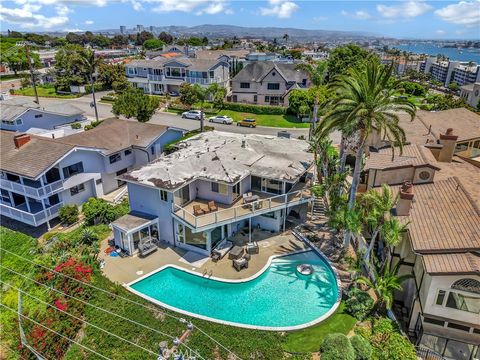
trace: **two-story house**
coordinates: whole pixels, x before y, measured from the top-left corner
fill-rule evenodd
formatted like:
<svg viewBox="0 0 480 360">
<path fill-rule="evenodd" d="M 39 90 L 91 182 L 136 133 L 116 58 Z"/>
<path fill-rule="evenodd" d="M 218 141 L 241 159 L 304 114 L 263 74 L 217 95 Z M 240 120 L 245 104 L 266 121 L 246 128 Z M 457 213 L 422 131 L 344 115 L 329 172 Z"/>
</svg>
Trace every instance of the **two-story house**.
<svg viewBox="0 0 480 360">
<path fill-rule="evenodd" d="M 242 232 L 248 235 L 253 227 L 276 233 L 285 228 L 287 217 L 304 218 L 307 212 L 306 204 L 311 201 L 309 181 L 312 177 L 313 155 L 307 152 L 309 146 L 305 141 L 258 135 L 243 135 L 213 131 L 200 134 L 178 144 L 180 149 L 170 155 L 163 155 L 155 161 L 118 177 L 127 183 L 132 212 L 112 223 L 116 245 L 123 249 L 131 255 L 135 254 L 142 239 L 154 237 L 171 245 L 207 255 L 225 239 Z"/>
<path fill-rule="evenodd" d="M 85 120 L 83 111 L 71 104 L 63 102 L 55 103 L 50 103 L 47 105 L 39 105 L 30 99 L 20 98 L 12 98 L 0 102 L 0 129 L 4 130 L 25 132 L 31 128 L 47 129 L 51 130 L 58 126 L 79 121 Z"/>
<path fill-rule="evenodd" d="M 297 69 L 295 64 L 284 63 L 268 61 L 257 61 L 247 64 L 232 80 L 232 90 L 228 100 L 234 102 L 247 103 L 263 105 L 275 105 L 288 106 L 288 99 L 290 91 L 294 89 L 302 89 L 310 87 L 310 81 L 308 75 L 305 71 Z"/>
<path fill-rule="evenodd" d="M 214 83 L 229 89 L 229 63 L 221 59 L 200 59 L 184 57 L 167 58 L 163 57 L 159 57 L 153 60 L 136 60 L 131 62 L 126 65 L 126 73 L 128 81 L 135 87 L 143 89 L 144 93 L 155 94 L 163 94 L 173 92 L 178 93 L 181 85 L 186 82 L 192 84 L 197 84 L 206 87 Z"/>
<path fill-rule="evenodd" d="M 117 189 L 125 184 L 116 178 L 136 166 L 148 163 L 160 155 L 165 144 L 183 136 L 182 130 L 168 128 L 164 126 L 113 119 L 107 119 L 103 123 L 91 130 L 55 139 L 28 134 L 1 131 L 1 142 L 0 187 L 1 191 L 0 214 L 32 226 L 39 226 L 56 217 L 61 206 L 68 204 L 81 204 L 91 197 L 100 197 Z"/>
</svg>

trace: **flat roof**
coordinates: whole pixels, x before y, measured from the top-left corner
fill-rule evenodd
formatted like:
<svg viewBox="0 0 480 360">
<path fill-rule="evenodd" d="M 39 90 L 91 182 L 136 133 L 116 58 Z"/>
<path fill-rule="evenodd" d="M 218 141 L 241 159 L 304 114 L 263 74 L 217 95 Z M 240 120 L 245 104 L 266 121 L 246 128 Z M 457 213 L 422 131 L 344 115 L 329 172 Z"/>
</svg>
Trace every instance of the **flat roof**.
<svg viewBox="0 0 480 360">
<path fill-rule="evenodd" d="M 308 153 L 309 145 L 306 141 L 253 134 L 239 134 L 215 131 L 202 133 L 179 143 L 179 150 L 169 155 L 163 155 L 155 161 L 121 176 L 123 180 L 170 190 L 176 189 L 195 179 L 201 179 L 232 184 L 248 175 L 261 176 L 268 178 L 293 182 L 307 170 L 313 163 L 313 155 Z"/>
<path fill-rule="evenodd" d="M 155 216 L 141 212 L 135 211 L 131 211 L 131 212 L 119 218 L 111 223 L 113 227 L 114 226 L 123 230 L 127 232 L 135 229 L 142 226 L 142 225 L 146 225 L 156 218 Z"/>
</svg>

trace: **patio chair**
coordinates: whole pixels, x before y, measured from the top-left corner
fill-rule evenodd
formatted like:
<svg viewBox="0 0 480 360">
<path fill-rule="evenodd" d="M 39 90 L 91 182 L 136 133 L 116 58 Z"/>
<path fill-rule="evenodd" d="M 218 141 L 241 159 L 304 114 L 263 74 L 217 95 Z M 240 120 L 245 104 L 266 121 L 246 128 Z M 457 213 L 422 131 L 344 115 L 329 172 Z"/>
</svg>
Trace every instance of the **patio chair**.
<svg viewBox="0 0 480 360">
<path fill-rule="evenodd" d="M 232 261 L 232 265 L 238 272 L 242 270 L 244 268 L 248 268 L 248 260 L 242 257 L 241 259 L 235 259 Z"/>
<path fill-rule="evenodd" d="M 213 212 L 218 210 L 218 208 L 215 203 L 214 201 L 209 201 L 208 203 L 208 207 L 210 212 Z"/>
<path fill-rule="evenodd" d="M 259 248 L 258 243 L 254 241 L 254 242 L 249 243 L 246 245 L 246 249 L 248 254 L 258 254 L 259 252 Z"/>
<path fill-rule="evenodd" d="M 193 211 L 195 216 L 203 215 L 205 213 L 203 209 L 199 206 L 201 205 L 193 205 Z"/>
</svg>

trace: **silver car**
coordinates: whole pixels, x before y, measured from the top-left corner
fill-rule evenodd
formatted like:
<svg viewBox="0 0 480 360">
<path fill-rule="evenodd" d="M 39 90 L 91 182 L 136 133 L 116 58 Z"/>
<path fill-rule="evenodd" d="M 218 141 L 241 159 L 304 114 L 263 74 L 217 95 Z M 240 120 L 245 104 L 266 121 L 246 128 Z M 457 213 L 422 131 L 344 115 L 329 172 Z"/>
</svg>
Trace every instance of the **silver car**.
<svg viewBox="0 0 480 360">
<path fill-rule="evenodd" d="M 232 118 L 225 115 L 218 115 L 220 116 L 211 117 L 209 118 L 209 122 L 225 124 L 231 125 L 233 123 L 233 119 Z"/>
<path fill-rule="evenodd" d="M 196 120 L 200 120 L 202 117 L 202 112 L 199 110 L 190 110 L 182 113 L 182 118 L 192 119 Z"/>
</svg>

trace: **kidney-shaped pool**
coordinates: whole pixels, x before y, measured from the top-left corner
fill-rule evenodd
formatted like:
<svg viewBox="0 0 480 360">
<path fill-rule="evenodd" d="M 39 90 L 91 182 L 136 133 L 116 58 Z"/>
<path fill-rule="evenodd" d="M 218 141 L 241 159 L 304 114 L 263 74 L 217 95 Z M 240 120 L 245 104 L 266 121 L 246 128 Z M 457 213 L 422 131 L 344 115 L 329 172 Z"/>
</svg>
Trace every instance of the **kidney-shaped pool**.
<svg viewBox="0 0 480 360">
<path fill-rule="evenodd" d="M 149 300 L 169 309 L 196 317 L 237 326 L 273 330 L 291 330 L 312 325 L 328 317 L 335 309 L 338 304 L 338 289 L 335 275 L 330 265 L 312 251 L 276 257 L 264 272 L 254 279 L 244 282 L 229 282 L 210 279 L 169 266 L 149 276 L 129 285 L 130 289 Z M 298 264 L 310 264 L 314 270 L 312 275 L 302 275 L 297 272 Z"/>
</svg>

